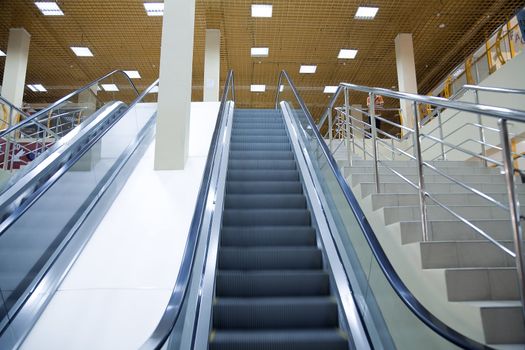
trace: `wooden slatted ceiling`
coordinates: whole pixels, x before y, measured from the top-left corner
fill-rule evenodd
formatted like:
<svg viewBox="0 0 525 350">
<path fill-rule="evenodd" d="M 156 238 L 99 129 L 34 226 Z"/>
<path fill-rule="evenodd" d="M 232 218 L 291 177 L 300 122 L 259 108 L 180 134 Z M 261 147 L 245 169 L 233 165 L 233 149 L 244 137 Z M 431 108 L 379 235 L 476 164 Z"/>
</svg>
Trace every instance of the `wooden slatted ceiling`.
<svg viewBox="0 0 525 350">
<path fill-rule="evenodd" d="M 205 28 L 221 28 L 221 76 L 223 85 L 228 68 L 235 69 L 238 107 L 267 108 L 273 106 L 277 74 L 282 69 L 288 70 L 314 114 L 318 116 L 329 96 L 323 93 L 324 85 L 335 85 L 342 81 L 389 88 L 397 85 L 395 61 L 394 38 L 399 32 L 413 32 L 419 91 L 425 94 L 467 56 L 483 43 L 486 37 L 515 13 L 518 8 L 525 6 L 524 0 L 361 0 L 196 0 L 194 65 L 193 69 L 193 99 L 197 101 L 202 99 Z M 25 27 L 32 35 L 27 82 L 44 84 L 50 92 L 44 94 L 26 93 L 26 100 L 33 102 L 50 102 L 115 68 L 139 70 L 142 79 L 134 81 L 143 89 L 158 76 L 162 17 L 147 17 L 141 0 L 58 0 L 65 16 L 56 17 L 43 16 L 31 0 L 0 0 L 0 50 L 6 51 L 9 27 Z M 250 18 L 251 3 L 273 3 L 273 18 Z M 381 8 L 373 21 L 355 20 L 354 15 L 359 5 L 373 5 Z M 90 47 L 95 56 L 90 58 L 77 58 L 69 48 L 74 45 Z M 356 60 L 338 60 L 337 56 L 340 48 L 354 48 L 359 50 Z M 250 47 L 270 47 L 270 56 L 265 58 L 250 58 Z M 317 73 L 310 75 L 298 74 L 300 64 L 317 64 Z M 268 90 L 264 93 L 249 93 L 249 84 L 267 84 Z M 0 74 L 3 74 L 3 58 L 0 58 Z M 442 22 L 446 25 L 443 30 L 438 27 Z"/>
</svg>

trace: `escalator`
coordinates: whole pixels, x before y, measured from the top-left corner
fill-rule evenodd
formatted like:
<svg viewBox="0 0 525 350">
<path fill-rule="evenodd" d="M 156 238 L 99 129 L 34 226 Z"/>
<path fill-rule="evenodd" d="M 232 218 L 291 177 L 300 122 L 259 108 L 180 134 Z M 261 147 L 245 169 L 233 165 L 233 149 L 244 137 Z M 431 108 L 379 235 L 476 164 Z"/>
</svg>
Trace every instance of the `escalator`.
<svg viewBox="0 0 525 350">
<path fill-rule="evenodd" d="M 312 225 L 312 214 L 308 208 L 300 176 L 281 113 L 274 110 L 235 110 L 233 119 L 223 220 L 220 235 L 213 316 L 213 323 L 209 347 L 214 350 L 231 349 L 257 349 L 264 347 L 275 349 L 348 349 L 348 341 L 344 330 L 339 327 L 338 304 L 331 292 L 329 274 L 326 270 L 321 249 L 318 245 L 315 229 Z"/>
<path fill-rule="evenodd" d="M 283 70 L 278 83 L 275 109 L 236 109 L 233 74 L 230 70 L 223 92 L 218 120 L 213 137 L 181 267 L 167 308 L 155 330 L 142 346 L 140 350 L 161 349 L 259 350 L 276 349 L 457 349 L 490 349 L 490 347 L 459 333 L 432 314 L 407 288 L 387 257 L 315 125 L 314 121 L 289 76 Z"/>
<path fill-rule="evenodd" d="M 143 103 L 151 99 L 148 93 L 159 85 L 157 80 L 141 93 L 137 92 L 128 78 L 124 76 L 124 84 L 118 83 L 115 75 L 123 77 L 124 72 L 116 71 L 104 76 L 68 95 L 43 110 L 0 132 L 1 137 L 10 147 L 22 143 L 39 145 L 39 153 L 23 168 L 13 167 L 10 148 L 4 148 L 3 159 L 9 160 L 2 169 L 8 176 L 0 191 L 0 349 L 17 348 L 38 318 L 109 207 L 154 136 L 156 104 Z M 134 91 L 134 98 L 125 102 L 115 99 L 120 97 L 125 98 L 130 95 L 108 95 L 106 102 L 84 112 L 82 116 L 75 115 L 74 123 L 68 120 L 64 123 L 60 122 L 65 106 L 69 107 L 78 101 L 80 95 L 85 92 L 93 93 L 94 87 L 108 79 L 117 83 L 123 90 Z M 32 133 L 25 132 L 32 128 Z"/>
</svg>

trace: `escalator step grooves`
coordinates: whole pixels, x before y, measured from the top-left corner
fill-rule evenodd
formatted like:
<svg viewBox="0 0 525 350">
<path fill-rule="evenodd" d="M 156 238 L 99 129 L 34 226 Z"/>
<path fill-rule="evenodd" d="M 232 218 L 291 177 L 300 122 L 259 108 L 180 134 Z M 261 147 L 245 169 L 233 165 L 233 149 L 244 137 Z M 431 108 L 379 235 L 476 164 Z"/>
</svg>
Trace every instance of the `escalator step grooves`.
<svg viewBox="0 0 525 350">
<path fill-rule="evenodd" d="M 307 205 L 300 176 L 281 112 L 274 110 L 235 110 L 233 119 L 228 166 L 225 201 L 219 247 L 212 321 L 213 328 L 210 334 L 209 349 L 218 350 L 292 350 L 349 349 L 347 335 L 340 329 L 338 305 L 330 290 L 330 276 L 324 267 L 322 250 L 318 247 L 315 229 L 312 225 L 312 215 Z"/>
</svg>

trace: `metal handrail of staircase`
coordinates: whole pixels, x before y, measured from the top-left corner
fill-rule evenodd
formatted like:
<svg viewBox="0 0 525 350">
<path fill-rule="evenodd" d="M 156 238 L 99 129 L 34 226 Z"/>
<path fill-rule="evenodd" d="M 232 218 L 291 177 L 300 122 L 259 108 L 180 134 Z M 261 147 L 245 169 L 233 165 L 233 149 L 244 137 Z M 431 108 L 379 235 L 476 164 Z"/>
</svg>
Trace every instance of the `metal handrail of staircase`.
<svg viewBox="0 0 525 350">
<path fill-rule="evenodd" d="M 327 159 L 329 168 L 334 175 L 340 189 L 350 207 L 381 270 L 390 285 L 406 307 L 421 321 L 428 327 L 445 339 L 465 349 L 491 349 L 491 348 L 467 337 L 461 334 L 444 323 L 429 311 L 410 291 L 396 271 L 381 245 L 354 194 L 345 179 L 330 149 L 323 138 L 316 124 L 305 103 L 287 72 L 282 69 L 276 86 L 282 86 L 284 78 L 288 82 L 292 92 L 308 122 L 306 128 L 312 130 L 314 139 L 318 140 L 323 156 Z M 275 101 L 276 101 L 275 108 L 279 107 L 279 97 L 283 92 L 279 89 L 277 89 Z M 342 91 L 344 87 L 339 86 L 336 95 Z M 348 105 L 349 99 L 345 98 L 347 105 L 347 111 L 351 110 Z M 375 125 L 373 118 L 372 122 L 370 126 Z M 335 104 L 335 98 L 330 104 Z"/>
<path fill-rule="evenodd" d="M 508 122 L 512 121 L 525 123 L 525 111 L 458 101 L 454 101 L 442 98 L 405 93 L 381 88 L 377 88 L 345 83 L 341 83 L 332 98 L 324 115 L 332 119 L 332 111 L 340 95 L 344 93 L 344 113 L 350 116 L 349 99 L 348 94 L 357 92 L 367 94 L 372 102 L 377 94 L 402 101 L 407 101 L 413 106 L 412 127 L 408 127 L 413 137 L 413 156 L 408 159 L 416 161 L 418 184 L 410 183 L 418 191 L 420 217 L 423 241 L 432 240 L 428 224 L 428 199 L 498 247 L 506 253 L 515 258 L 518 275 L 522 309 L 525 318 L 525 258 L 522 246 L 523 238 L 521 223 L 520 205 L 517 198 L 514 175 L 515 174 L 513 154 L 509 139 Z M 498 119 L 501 140 L 502 156 L 501 162 L 487 156 L 484 150 L 479 154 L 445 141 L 441 138 L 435 137 L 421 132 L 418 120 L 419 108 L 421 104 L 476 114 L 480 116 Z M 509 211 L 514 239 L 514 253 L 509 249 L 469 220 L 458 214 L 449 206 L 436 199 L 427 189 L 425 184 L 424 173 L 425 168 L 430 170 L 444 177 L 448 180 L 487 200 L 501 208 Z M 486 193 L 467 184 L 440 170 L 434 165 L 423 159 L 421 145 L 422 138 L 428 139 L 467 154 L 480 160 L 485 164 L 492 163 L 502 167 L 505 172 L 506 189 L 508 200 L 508 206 L 498 202 Z M 367 114 L 370 118 L 371 129 L 372 157 L 374 165 L 374 180 L 376 193 L 381 193 L 381 183 L 379 175 L 379 165 L 391 170 L 387 163 L 379 159 L 378 148 L 383 145 L 379 140 L 375 121 L 376 115 L 374 103 Z M 406 130 L 408 126 L 398 125 Z M 400 173 L 394 172 L 398 177 Z"/>
<path fill-rule="evenodd" d="M 44 125 L 41 121 L 45 119 L 49 122 L 53 117 L 53 112 L 74 97 L 89 89 L 93 88 L 103 81 L 114 76 L 121 75 L 127 80 L 136 96 L 140 96 L 140 93 L 131 79 L 123 70 L 114 70 L 74 91 L 39 111 L 31 115 L 28 114 L 15 107 L 18 113 L 25 117 L 23 120 L 14 125 L 9 124 L 8 127 L 0 131 L 0 139 L 5 139 L 4 158 L 3 165 L 5 170 L 9 168 L 9 160 L 15 157 L 9 155 L 17 148 L 16 134 L 23 133 L 24 128 L 34 125 L 38 128 L 42 137 L 39 137 L 41 144 L 45 146 L 45 138 L 49 136 L 54 137 L 56 142 L 61 136 L 56 133 L 49 125 Z M 1 100 L 6 102 L 11 106 L 13 105 L 4 99 Z M 12 169 L 12 161 L 11 166 Z"/>
<path fill-rule="evenodd" d="M 208 234 L 211 223 L 207 218 L 212 214 L 211 203 L 214 203 L 218 185 L 213 180 L 216 176 L 216 157 L 221 149 L 222 136 L 221 131 L 222 122 L 226 117 L 229 101 L 235 101 L 234 72 L 230 70 L 227 77 L 221 99 L 217 121 L 211 141 L 200 188 L 198 194 L 193 217 L 191 223 L 182 260 L 175 284 L 165 310 L 158 324 L 150 336 L 141 346 L 141 350 L 153 350 L 161 349 L 169 341 L 179 321 L 183 322 L 184 302 L 188 296 L 191 285 L 193 275 L 204 271 L 195 271 L 198 244 L 203 239 L 207 242 L 210 238 L 200 236 Z"/>
</svg>

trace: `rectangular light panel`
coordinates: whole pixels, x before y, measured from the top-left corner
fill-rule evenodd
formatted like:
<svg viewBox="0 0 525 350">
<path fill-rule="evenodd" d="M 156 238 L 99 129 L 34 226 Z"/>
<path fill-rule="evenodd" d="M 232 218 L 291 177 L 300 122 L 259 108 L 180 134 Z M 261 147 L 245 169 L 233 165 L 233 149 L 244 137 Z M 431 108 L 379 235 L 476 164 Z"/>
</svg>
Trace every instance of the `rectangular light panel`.
<svg viewBox="0 0 525 350">
<path fill-rule="evenodd" d="M 2 51 L 0 49 L 0 57 L 6 56 L 6 54 Z"/>
<path fill-rule="evenodd" d="M 331 94 L 335 93 L 337 90 L 338 86 L 325 86 L 324 91 L 324 93 Z"/>
<path fill-rule="evenodd" d="M 63 16 L 64 14 L 56 2 L 35 2 L 35 4 L 39 9 L 42 13 L 43 15 L 48 16 Z"/>
<path fill-rule="evenodd" d="M 358 50 L 352 49 L 341 49 L 338 56 L 339 59 L 355 59 L 356 56 L 358 52 Z"/>
<path fill-rule="evenodd" d="M 253 92 L 265 92 L 266 88 L 266 85 L 251 85 L 250 87 L 250 91 Z"/>
<path fill-rule="evenodd" d="M 259 48 L 251 48 L 251 56 L 254 57 L 267 57 L 269 54 L 269 48 L 261 47 Z"/>
<path fill-rule="evenodd" d="M 153 87 L 149 92 L 149 94 L 158 93 L 159 91 L 159 86 L 157 85 Z"/>
<path fill-rule="evenodd" d="M 156 2 L 151 2 L 149 3 L 144 3 L 144 7 L 146 11 L 148 16 L 163 16 L 164 8 L 164 3 Z"/>
<path fill-rule="evenodd" d="M 268 18 L 272 17 L 272 12 L 273 6 L 269 4 L 252 4 L 251 11 L 252 18 L 253 17 L 264 17 Z"/>
<path fill-rule="evenodd" d="M 109 92 L 114 92 L 119 91 L 118 87 L 114 84 L 101 84 L 102 87 L 104 91 Z"/>
<path fill-rule="evenodd" d="M 39 84 L 30 84 L 26 86 L 32 91 L 35 92 L 47 92 L 47 90 L 43 85 Z"/>
<path fill-rule="evenodd" d="M 317 66 L 315 65 L 301 65 L 300 69 L 300 73 L 305 74 L 312 74 L 316 72 Z"/>
<path fill-rule="evenodd" d="M 127 70 L 123 72 L 131 79 L 141 79 L 140 73 L 136 70 Z"/>
<path fill-rule="evenodd" d="M 92 57 L 93 55 L 93 54 L 89 48 L 85 47 L 71 47 L 71 50 L 79 57 Z"/>
<path fill-rule="evenodd" d="M 374 19 L 379 9 L 378 7 L 370 7 L 364 6 L 366 7 L 360 6 L 357 11 L 354 18 L 357 19 L 370 20 Z"/>
</svg>

